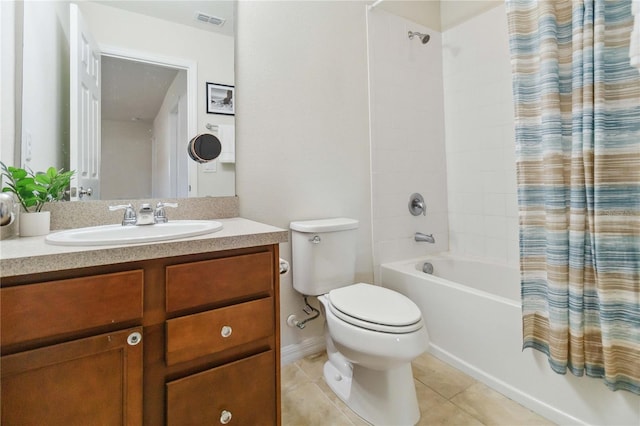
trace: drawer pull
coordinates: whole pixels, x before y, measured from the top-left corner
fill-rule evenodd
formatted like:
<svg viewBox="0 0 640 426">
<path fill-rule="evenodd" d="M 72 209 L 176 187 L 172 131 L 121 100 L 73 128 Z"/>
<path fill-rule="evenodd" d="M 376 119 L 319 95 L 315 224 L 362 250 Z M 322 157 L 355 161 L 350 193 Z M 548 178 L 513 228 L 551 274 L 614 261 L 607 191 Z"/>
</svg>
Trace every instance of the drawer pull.
<svg viewBox="0 0 640 426">
<path fill-rule="evenodd" d="M 139 332 L 132 332 L 127 338 L 127 343 L 132 346 L 134 346 L 141 342 L 142 336 Z"/>
<path fill-rule="evenodd" d="M 226 326 L 226 325 L 222 327 L 221 332 L 221 336 L 225 338 L 231 336 L 232 332 L 232 327 L 230 326 Z"/>
<path fill-rule="evenodd" d="M 227 424 L 231 421 L 232 417 L 232 413 L 226 410 L 221 411 L 220 422 L 222 424 Z"/>
</svg>

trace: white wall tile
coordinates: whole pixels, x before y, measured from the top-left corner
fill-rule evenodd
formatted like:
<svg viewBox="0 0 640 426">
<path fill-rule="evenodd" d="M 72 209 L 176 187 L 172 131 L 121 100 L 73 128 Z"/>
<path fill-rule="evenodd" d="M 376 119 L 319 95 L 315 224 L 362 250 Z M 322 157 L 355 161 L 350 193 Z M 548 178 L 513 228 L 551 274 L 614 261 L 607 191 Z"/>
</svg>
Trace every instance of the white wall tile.
<svg viewBox="0 0 640 426">
<path fill-rule="evenodd" d="M 446 177 L 446 158 L 444 121 L 441 35 L 437 32 L 381 10 L 377 9 L 367 15 L 369 20 L 370 86 L 372 103 L 371 132 L 373 173 L 372 184 L 374 263 L 377 264 L 405 258 L 421 256 L 429 252 L 448 250 L 448 211 Z M 409 196 L 417 191 L 424 196 L 427 207 L 427 216 L 413 217 L 408 210 Z M 430 43 L 424 45 L 407 37 L 407 30 L 426 32 L 431 35 Z M 417 243 L 413 240 L 415 232 L 433 233 L 437 244 Z"/>
<path fill-rule="evenodd" d="M 514 118 L 511 96 L 511 75 L 506 18 L 504 6 L 500 6 L 446 31 L 443 36 L 444 104 L 446 141 L 450 239 L 451 251 L 466 255 L 484 257 L 492 260 L 513 264 L 518 257 L 514 249 L 517 245 L 517 213 Z"/>
</svg>

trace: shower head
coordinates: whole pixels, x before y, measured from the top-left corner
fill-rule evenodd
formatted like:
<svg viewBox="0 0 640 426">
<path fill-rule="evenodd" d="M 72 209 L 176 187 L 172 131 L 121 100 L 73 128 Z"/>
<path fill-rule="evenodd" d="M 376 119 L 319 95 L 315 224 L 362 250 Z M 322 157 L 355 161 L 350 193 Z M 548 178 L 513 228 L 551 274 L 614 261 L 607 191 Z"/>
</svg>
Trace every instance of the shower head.
<svg viewBox="0 0 640 426">
<path fill-rule="evenodd" d="M 430 35 L 429 34 L 425 34 L 418 32 L 409 31 L 408 34 L 409 39 L 414 39 L 412 38 L 417 37 L 421 40 L 422 44 L 424 44 L 428 43 L 430 39 Z"/>
</svg>

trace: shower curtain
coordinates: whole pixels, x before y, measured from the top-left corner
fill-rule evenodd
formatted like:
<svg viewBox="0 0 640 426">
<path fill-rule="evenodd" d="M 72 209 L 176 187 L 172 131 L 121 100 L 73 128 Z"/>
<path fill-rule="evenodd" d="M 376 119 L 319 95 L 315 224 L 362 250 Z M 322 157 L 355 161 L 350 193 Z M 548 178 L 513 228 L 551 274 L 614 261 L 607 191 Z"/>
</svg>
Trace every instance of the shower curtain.
<svg viewBox="0 0 640 426">
<path fill-rule="evenodd" d="M 629 64 L 630 37 L 633 26 L 630 0 L 611 1 L 597 0 L 507 0 L 516 125 L 516 145 L 520 230 L 523 330 L 523 348 L 534 348 L 547 354 L 552 369 L 559 373 L 602 377 L 609 388 L 627 390 L 640 395 L 640 73 Z"/>
</svg>

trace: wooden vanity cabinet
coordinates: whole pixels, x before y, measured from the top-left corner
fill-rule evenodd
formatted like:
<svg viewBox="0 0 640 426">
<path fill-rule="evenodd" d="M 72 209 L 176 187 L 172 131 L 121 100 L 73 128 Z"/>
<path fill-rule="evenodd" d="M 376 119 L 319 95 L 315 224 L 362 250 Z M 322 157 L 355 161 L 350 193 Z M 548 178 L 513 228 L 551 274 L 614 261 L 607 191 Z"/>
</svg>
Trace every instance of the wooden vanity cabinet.
<svg viewBox="0 0 640 426">
<path fill-rule="evenodd" d="M 143 330 L 140 325 L 143 314 L 143 271 L 139 269 L 125 272 L 98 275 L 4 287 L 0 289 L 0 320 L 2 356 L 0 362 L 1 425 L 88 425 L 92 424 L 117 425 L 142 425 L 143 346 L 141 342 Z"/>
<path fill-rule="evenodd" d="M 9 355 L 2 357 L 2 407 L 2 425 L 142 425 L 142 344 L 129 345 L 130 336 L 140 336 L 143 328 L 137 327 Z"/>
<path fill-rule="evenodd" d="M 191 425 L 216 424 L 245 425 L 280 425 L 280 367 L 278 245 L 274 244 L 243 249 L 214 252 L 4 279 L 0 293 L 2 424 Z"/>
</svg>

